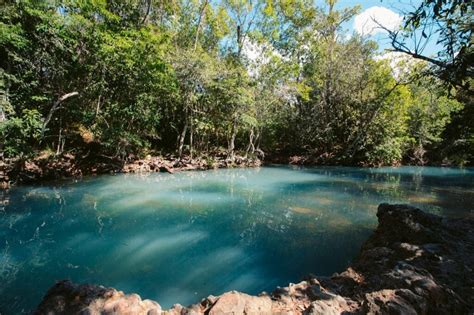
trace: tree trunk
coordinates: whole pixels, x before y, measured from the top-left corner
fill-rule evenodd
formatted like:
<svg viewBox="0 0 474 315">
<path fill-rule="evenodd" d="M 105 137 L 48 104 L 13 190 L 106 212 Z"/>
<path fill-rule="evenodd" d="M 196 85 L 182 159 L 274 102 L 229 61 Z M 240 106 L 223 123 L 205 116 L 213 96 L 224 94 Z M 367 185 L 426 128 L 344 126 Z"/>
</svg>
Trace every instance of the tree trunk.
<svg viewBox="0 0 474 315">
<path fill-rule="evenodd" d="M 181 134 L 180 136 L 178 150 L 178 155 L 179 159 L 181 159 L 183 150 L 184 142 L 187 131 L 188 125 L 188 121 L 187 118 Z"/>
<path fill-rule="evenodd" d="M 46 131 L 46 127 L 50 121 L 55 111 L 58 109 L 62 102 L 71 97 L 75 96 L 79 94 L 78 92 L 73 92 L 62 95 L 55 103 L 54 103 L 47 116 L 44 120 L 41 132 L 41 137 L 43 140 L 45 129 Z"/>
<path fill-rule="evenodd" d="M 193 130 L 194 132 L 193 125 L 193 121 L 192 116 L 191 116 L 189 124 L 190 126 L 190 157 L 192 160 L 193 156 Z"/>
<path fill-rule="evenodd" d="M 257 128 L 257 131 L 254 142 L 256 145 L 256 150 L 260 150 L 261 134 L 261 132 L 259 128 Z"/>
<path fill-rule="evenodd" d="M 229 149 L 228 147 L 229 152 L 228 155 L 231 161 L 234 161 L 235 156 L 234 152 L 235 146 L 235 140 L 237 132 L 237 121 L 238 120 L 234 119 L 232 127 L 232 132 L 231 137 L 229 143 Z"/>
<path fill-rule="evenodd" d="M 10 104 L 9 101 L 10 80 L 9 78 L 2 69 L 0 79 L 3 84 L 3 91 L 0 88 L 0 92 L 3 92 L 0 96 L 0 122 L 6 121 L 7 119 L 4 106 L 8 106 Z M 11 73 L 11 66 L 10 62 L 7 61 L 7 66 L 6 73 Z"/>
<path fill-rule="evenodd" d="M 64 145 L 65 139 L 62 134 L 62 118 L 60 113 L 60 121 L 59 130 L 58 141 L 56 155 L 58 155 L 62 153 L 62 148 L 64 148 Z"/>
<path fill-rule="evenodd" d="M 254 130 L 252 127 L 249 136 L 249 144 L 246 151 L 248 153 L 254 154 L 255 150 L 254 139 Z"/>
<path fill-rule="evenodd" d="M 241 53 L 243 44 L 242 41 L 241 26 L 239 25 L 237 25 L 237 38 L 238 50 L 238 54 L 239 60 Z"/>
<path fill-rule="evenodd" d="M 141 22 L 141 24 L 146 24 L 150 13 L 151 12 L 152 0 L 146 0 L 147 2 L 147 8 L 144 16 Z"/>
<path fill-rule="evenodd" d="M 194 43 L 194 52 L 197 48 L 197 46 L 200 29 L 202 21 L 202 19 L 204 15 L 205 9 L 208 3 L 208 0 L 204 0 L 200 13 L 196 30 L 195 38 Z"/>
<path fill-rule="evenodd" d="M 101 99 L 101 95 L 99 95 L 96 108 L 96 119 L 99 114 L 100 110 Z"/>
</svg>

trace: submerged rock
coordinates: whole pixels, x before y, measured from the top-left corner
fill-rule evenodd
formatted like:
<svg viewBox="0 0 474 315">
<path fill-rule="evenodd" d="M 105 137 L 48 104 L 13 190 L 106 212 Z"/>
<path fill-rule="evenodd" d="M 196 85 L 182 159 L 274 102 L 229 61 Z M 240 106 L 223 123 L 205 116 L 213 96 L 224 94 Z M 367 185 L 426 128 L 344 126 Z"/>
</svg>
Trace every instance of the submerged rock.
<svg viewBox="0 0 474 315">
<path fill-rule="evenodd" d="M 147 300 L 142 301 L 138 295 L 134 294 L 127 295 L 114 289 L 91 285 L 75 285 L 67 281 L 60 281 L 50 289 L 37 309 L 35 314 L 218 314 L 338 314 L 345 313 L 396 314 L 472 314 L 474 310 L 474 276 L 472 268 L 474 264 L 474 219 L 445 219 L 406 205 L 395 205 L 381 204 L 378 209 L 379 227 L 363 246 L 359 255 L 348 269 L 331 277 L 310 277 L 305 281 L 282 288 L 278 288 L 270 295 L 263 293 L 257 297 L 234 291 L 228 292 L 216 297 L 210 296 L 199 303 L 186 307 L 177 304 L 168 310 L 162 310 L 158 303 Z"/>
</svg>

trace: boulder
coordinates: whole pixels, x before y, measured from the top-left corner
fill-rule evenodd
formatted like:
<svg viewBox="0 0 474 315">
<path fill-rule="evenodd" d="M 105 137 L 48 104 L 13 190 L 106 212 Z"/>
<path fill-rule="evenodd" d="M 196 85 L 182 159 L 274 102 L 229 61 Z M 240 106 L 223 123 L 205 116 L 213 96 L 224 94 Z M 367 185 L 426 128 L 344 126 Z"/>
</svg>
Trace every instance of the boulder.
<svg viewBox="0 0 474 315">
<path fill-rule="evenodd" d="M 270 296 L 262 292 L 258 297 L 234 291 L 228 292 L 216 297 L 210 296 L 199 303 L 186 307 L 176 305 L 162 314 L 193 314 L 197 315 L 210 314 L 385 314 L 474 314 L 474 219 L 445 219 L 406 205 L 396 205 L 380 204 L 377 215 L 379 222 L 378 228 L 362 247 L 360 254 L 346 270 L 331 277 L 309 277 L 304 281 L 274 290 Z M 133 294 L 127 295 L 114 289 L 91 285 L 75 285 L 67 281 L 62 281 L 52 287 L 36 310 L 36 314 L 150 314 L 162 312 L 159 304 L 149 300 L 142 301 L 138 295 Z"/>
<path fill-rule="evenodd" d="M 76 285 L 67 280 L 63 280 L 56 283 L 47 293 L 44 300 L 36 310 L 34 314 L 59 314 L 110 315 L 114 314 L 133 315 L 144 315 L 161 314 L 161 308 L 158 303 L 150 300 L 142 300 L 139 295 L 135 294 L 126 295 L 122 291 L 118 291 L 114 289 L 91 285 Z"/>
<path fill-rule="evenodd" d="M 213 304 L 208 313 L 209 315 L 230 314 L 272 314 L 272 302 L 269 296 L 265 296 L 257 297 L 234 291 L 224 293 L 224 294 L 218 298 L 214 305 Z"/>
</svg>

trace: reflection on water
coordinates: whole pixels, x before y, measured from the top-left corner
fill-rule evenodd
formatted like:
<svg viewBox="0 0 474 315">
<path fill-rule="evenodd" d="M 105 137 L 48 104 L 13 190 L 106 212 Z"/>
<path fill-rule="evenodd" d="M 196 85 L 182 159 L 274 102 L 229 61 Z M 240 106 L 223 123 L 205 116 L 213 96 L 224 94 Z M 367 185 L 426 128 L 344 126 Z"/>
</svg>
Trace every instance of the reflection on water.
<svg viewBox="0 0 474 315">
<path fill-rule="evenodd" d="M 472 216 L 474 200 L 474 169 L 405 167 L 369 169 L 332 167 L 312 168 L 266 167 L 258 169 L 241 169 L 163 174 L 106 176 L 34 186 L 25 186 L 12 189 L 7 196 L 3 195 L 0 211 L 0 313 L 13 314 L 30 311 L 38 303 L 42 295 L 56 280 L 68 278 L 76 282 L 97 283 L 140 294 L 145 298 L 157 299 L 165 308 L 175 303 L 190 304 L 210 294 L 219 294 L 232 288 L 253 294 L 295 281 L 307 274 L 329 275 L 346 267 L 376 225 L 376 208 L 380 202 L 395 202 L 410 203 L 432 212 L 448 216 Z"/>
</svg>

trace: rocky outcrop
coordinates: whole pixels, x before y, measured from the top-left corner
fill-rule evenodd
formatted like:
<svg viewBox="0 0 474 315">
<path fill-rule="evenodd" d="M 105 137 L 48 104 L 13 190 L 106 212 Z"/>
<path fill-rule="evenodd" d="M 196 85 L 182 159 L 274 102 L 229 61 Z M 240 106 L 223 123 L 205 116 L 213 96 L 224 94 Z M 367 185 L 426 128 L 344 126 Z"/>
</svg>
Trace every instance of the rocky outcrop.
<svg viewBox="0 0 474 315">
<path fill-rule="evenodd" d="M 36 311 L 37 314 L 134 314 L 144 314 L 153 315 L 161 313 L 161 308 L 159 304 L 150 300 L 143 300 L 136 294 L 132 294 L 126 295 L 122 292 L 114 289 L 91 285 L 75 285 L 68 281 L 60 281 L 53 287 L 49 291 L 43 302 Z"/>
<path fill-rule="evenodd" d="M 176 171 L 199 170 L 203 170 L 233 167 L 253 167 L 261 165 L 261 160 L 254 158 L 249 158 L 241 156 L 236 156 L 232 161 L 223 156 L 215 156 L 207 158 L 195 158 L 185 157 L 181 159 L 170 157 L 165 158 L 161 157 L 157 157 L 147 156 L 146 158 L 124 163 L 120 171 L 121 172 L 128 173 L 166 172 L 171 173 Z"/>
<path fill-rule="evenodd" d="M 127 295 L 114 289 L 88 285 L 75 285 L 67 281 L 60 281 L 50 289 L 37 309 L 36 314 L 234 314 L 444 314 L 472 314 L 474 310 L 474 221 L 470 219 L 445 219 L 406 205 L 396 205 L 380 204 L 378 211 L 379 226 L 362 248 L 359 256 L 344 272 L 328 277 L 309 277 L 304 281 L 282 288 L 278 288 L 271 294 L 262 293 L 257 297 L 234 291 L 228 292 L 218 297 L 210 296 L 197 304 L 185 307 L 178 304 L 167 310 L 162 310 L 156 302 L 141 299 L 135 294 Z"/>
<path fill-rule="evenodd" d="M 148 156 L 142 160 L 135 157 L 130 157 L 125 160 L 121 160 L 102 156 L 88 157 L 90 156 L 82 157 L 66 153 L 60 156 L 39 156 L 30 160 L 10 159 L 12 160 L 0 160 L 0 189 L 8 189 L 12 184 L 21 183 L 27 183 L 88 175 L 111 173 L 138 173 L 161 172 L 175 173 L 175 171 L 196 170 L 204 170 L 217 168 L 240 167 L 253 167 L 261 165 L 261 161 L 257 158 L 249 158 L 242 156 L 237 156 L 232 160 L 227 159 L 225 155 L 218 155 L 210 157 L 194 158 L 186 157 L 178 158 L 170 155 L 165 157 L 157 156 Z"/>
</svg>

